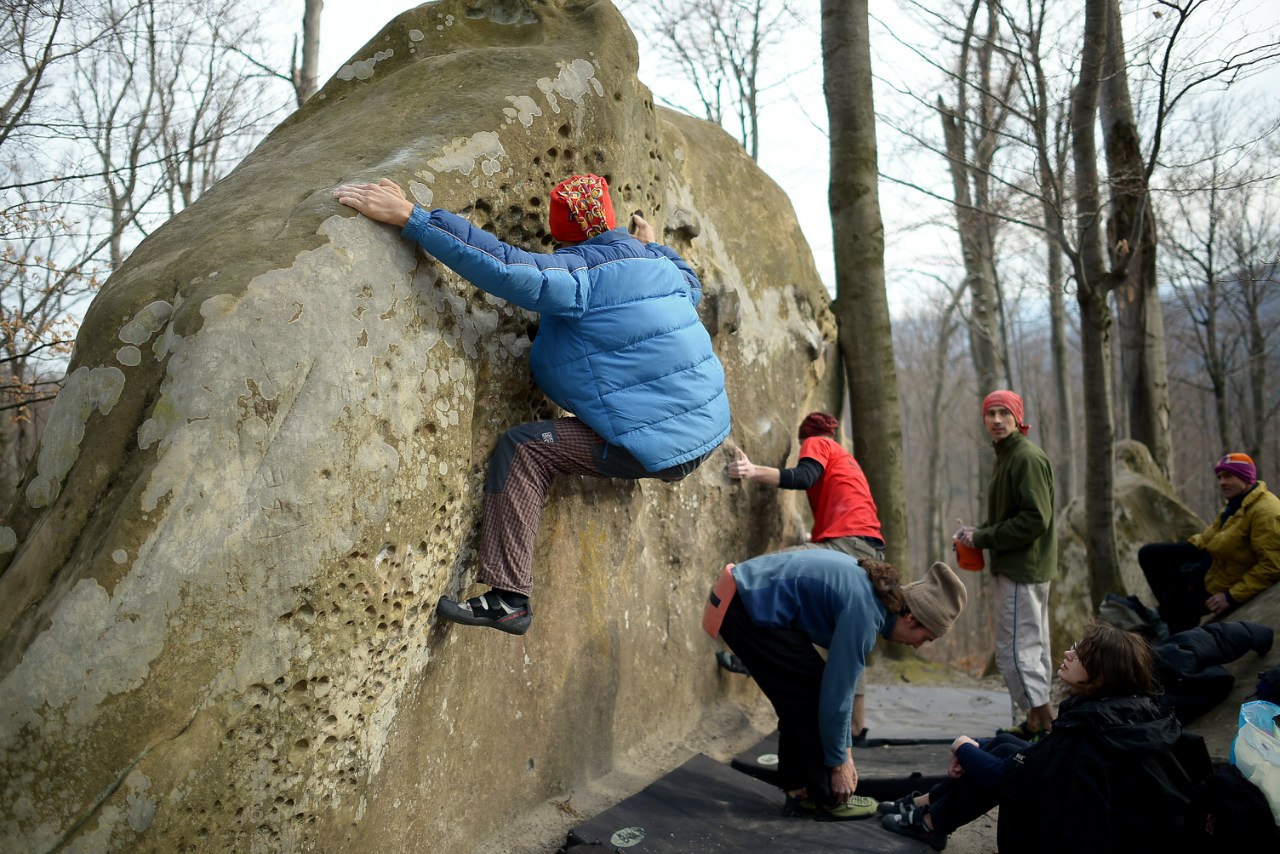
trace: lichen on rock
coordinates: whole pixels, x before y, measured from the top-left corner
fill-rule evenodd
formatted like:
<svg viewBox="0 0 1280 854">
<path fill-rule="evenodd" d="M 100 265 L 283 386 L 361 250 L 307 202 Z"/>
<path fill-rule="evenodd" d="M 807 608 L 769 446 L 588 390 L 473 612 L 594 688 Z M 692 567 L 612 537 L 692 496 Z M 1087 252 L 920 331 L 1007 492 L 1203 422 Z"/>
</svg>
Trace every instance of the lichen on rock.
<svg viewBox="0 0 1280 854">
<path fill-rule="evenodd" d="M 533 251 L 548 250 L 546 192 L 568 173 L 606 175 L 621 219 L 638 208 L 703 277 L 702 318 L 725 365 L 738 434 L 761 461 L 784 463 L 798 416 L 831 400 L 834 324 L 808 250 L 785 196 L 719 127 L 655 107 L 636 75 L 636 42 L 610 3 L 441 3 L 411 9 L 390 23 L 320 94 L 269 136 L 233 173 L 145 241 L 110 278 L 86 316 L 69 376 L 20 499 L 0 529 L 0 758 L 0 836 L 6 850 L 417 851 L 427 827 L 434 851 L 456 850 L 485 828 L 493 809 L 518 810 L 610 767 L 643 737 L 678 737 L 724 696 L 697 621 L 702 599 L 719 566 L 768 548 L 794 519 L 794 506 L 726 481 L 718 456 L 681 484 L 571 480 L 555 485 L 538 542 L 534 629 L 521 640 L 436 626 L 435 601 L 470 584 L 485 461 L 504 428 L 557 413 L 530 381 L 526 357 L 537 317 L 476 290 L 383 227 L 334 204 L 330 189 L 347 180 L 395 179 L 420 202 L 455 209 L 480 227 Z"/>
</svg>

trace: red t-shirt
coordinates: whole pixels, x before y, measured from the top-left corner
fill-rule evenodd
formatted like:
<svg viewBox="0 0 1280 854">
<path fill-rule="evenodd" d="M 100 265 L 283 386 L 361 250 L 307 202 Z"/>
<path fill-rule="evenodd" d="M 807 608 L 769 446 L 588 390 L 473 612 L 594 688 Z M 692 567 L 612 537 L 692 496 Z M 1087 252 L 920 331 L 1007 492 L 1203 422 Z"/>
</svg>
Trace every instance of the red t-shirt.
<svg viewBox="0 0 1280 854">
<path fill-rule="evenodd" d="M 848 536 L 861 536 L 882 539 L 881 530 L 876 507 L 863 471 L 852 455 L 830 437 L 812 436 L 802 441 L 799 457 L 812 459 L 823 466 L 823 474 L 815 484 L 806 491 L 814 519 L 812 541 L 818 541 Z"/>
</svg>

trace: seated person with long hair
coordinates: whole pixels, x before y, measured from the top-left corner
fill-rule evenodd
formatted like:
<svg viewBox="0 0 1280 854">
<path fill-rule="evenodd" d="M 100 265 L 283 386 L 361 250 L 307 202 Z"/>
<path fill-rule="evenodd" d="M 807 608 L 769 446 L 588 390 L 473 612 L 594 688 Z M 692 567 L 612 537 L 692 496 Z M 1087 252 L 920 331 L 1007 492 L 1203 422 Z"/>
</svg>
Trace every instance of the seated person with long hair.
<svg viewBox="0 0 1280 854">
<path fill-rule="evenodd" d="M 1071 694 L 1060 706 L 1052 733 L 1033 745 L 1005 733 L 980 742 L 964 735 L 954 740 L 947 779 L 923 795 L 881 804 L 882 823 L 890 831 L 920 839 L 939 851 L 945 847 L 948 834 L 999 805 L 997 838 L 1000 854 L 1026 852 L 1180 851 L 1193 784 L 1172 751 L 1182 731 L 1176 717 L 1151 698 L 1158 691 L 1150 644 L 1140 636 L 1095 620 L 1066 654 L 1057 672 Z"/>
</svg>

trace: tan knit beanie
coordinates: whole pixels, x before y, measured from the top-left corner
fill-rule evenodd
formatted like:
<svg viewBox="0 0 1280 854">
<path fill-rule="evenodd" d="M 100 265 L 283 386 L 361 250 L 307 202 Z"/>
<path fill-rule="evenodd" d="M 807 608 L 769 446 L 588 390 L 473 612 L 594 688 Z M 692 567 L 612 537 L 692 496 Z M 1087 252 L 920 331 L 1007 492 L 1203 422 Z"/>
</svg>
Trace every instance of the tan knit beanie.
<svg viewBox="0 0 1280 854">
<path fill-rule="evenodd" d="M 967 603 L 967 591 L 962 581 L 946 563 L 935 562 L 929 569 L 923 579 L 906 585 L 902 589 L 904 598 L 911 613 L 930 631 L 939 638 L 948 632 Z"/>
</svg>

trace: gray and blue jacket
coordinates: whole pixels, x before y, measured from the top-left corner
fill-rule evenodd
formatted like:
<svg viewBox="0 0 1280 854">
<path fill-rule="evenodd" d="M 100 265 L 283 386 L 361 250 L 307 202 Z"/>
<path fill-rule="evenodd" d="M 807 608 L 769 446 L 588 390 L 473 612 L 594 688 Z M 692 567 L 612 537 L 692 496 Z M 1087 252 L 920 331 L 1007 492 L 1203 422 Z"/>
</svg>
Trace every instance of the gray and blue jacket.
<svg viewBox="0 0 1280 854">
<path fill-rule="evenodd" d="M 722 367 L 694 308 L 701 299 L 701 285 L 692 268 L 675 251 L 656 243 L 643 244 L 620 227 L 550 253 L 531 253 L 505 243 L 455 214 L 439 209 L 428 212 L 416 206 L 401 234 L 482 290 L 543 316 L 529 358 L 537 386 L 559 406 L 577 416 L 606 441 L 624 448 L 652 473 L 701 457 L 721 443 L 731 428 Z"/>
<path fill-rule="evenodd" d="M 828 549 L 812 549 L 764 555 L 740 563 L 732 570 L 737 588 L 736 594 L 754 624 L 767 627 L 803 632 L 812 643 L 829 651 L 819 693 L 819 726 L 826 764 L 835 768 L 847 760 L 854 689 L 878 634 L 888 638 L 898 617 L 889 613 L 874 592 L 872 584 L 856 558 Z"/>
</svg>

